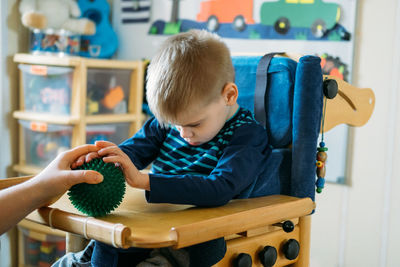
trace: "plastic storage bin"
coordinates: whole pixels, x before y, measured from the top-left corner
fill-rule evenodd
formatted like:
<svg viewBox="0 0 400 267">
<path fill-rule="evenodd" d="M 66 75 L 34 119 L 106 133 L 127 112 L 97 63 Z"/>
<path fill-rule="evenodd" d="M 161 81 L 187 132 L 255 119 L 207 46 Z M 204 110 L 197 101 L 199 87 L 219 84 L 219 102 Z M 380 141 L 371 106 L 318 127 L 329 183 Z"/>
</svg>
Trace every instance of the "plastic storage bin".
<svg viewBox="0 0 400 267">
<path fill-rule="evenodd" d="M 66 150 L 70 149 L 71 145 L 72 126 L 41 123 L 19 120 L 19 122 L 23 129 L 23 136 L 25 151 L 25 158 L 26 164 L 42 167 L 46 167 L 58 154 Z"/>
<path fill-rule="evenodd" d="M 129 93 L 131 85 L 131 79 L 132 69 L 109 69 L 89 68 L 87 72 L 87 100 L 86 111 L 87 115 L 106 114 L 124 114 L 128 113 Z"/>
<path fill-rule="evenodd" d="M 22 79 L 24 90 L 24 110 L 28 111 L 46 113 L 50 113 L 54 115 L 65 115 L 70 114 L 71 91 L 73 68 L 35 65 L 26 65 L 20 64 L 19 68 L 22 72 Z"/>
<path fill-rule="evenodd" d="M 18 227 L 19 231 L 21 231 L 23 244 L 23 259 L 24 261 L 21 266 L 44 267 L 49 267 L 56 261 L 64 255 L 66 250 L 65 242 L 65 238 L 53 235 L 49 235 L 29 230 L 23 227 Z"/>
<path fill-rule="evenodd" d="M 130 126 L 129 123 L 119 123 L 115 124 L 110 124 L 88 125 L 86 128 L 86 142 L 89 144 L 94 144 L 95 142 L 100 140 L 107 141 L 114 143 L 118 145 L 123 141 L 130 137 L 129 134 L 129 130 Z"/>
</svg>

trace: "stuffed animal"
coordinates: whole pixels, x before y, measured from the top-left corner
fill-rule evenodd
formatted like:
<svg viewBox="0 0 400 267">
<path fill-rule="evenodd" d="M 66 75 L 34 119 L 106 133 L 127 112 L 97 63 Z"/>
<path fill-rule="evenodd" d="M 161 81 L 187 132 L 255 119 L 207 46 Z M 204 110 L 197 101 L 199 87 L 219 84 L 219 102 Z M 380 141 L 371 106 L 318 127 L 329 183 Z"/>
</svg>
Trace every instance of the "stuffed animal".
<svg viewBox="0 0 400 267">
<path fill-rule="evenodd" d="M 66 30 L 78 34 L 87 35 L 91 35 L 95 33 L 96 26 L 92 21 L 86 18 L 79 18 L 81 15 L 81 11 L 77 3 L 73 0 L 22 0 L 20 3 L 19 8 L 21 15 L 22 24 L 29 28 L 41 29 Z"/>
</svg>

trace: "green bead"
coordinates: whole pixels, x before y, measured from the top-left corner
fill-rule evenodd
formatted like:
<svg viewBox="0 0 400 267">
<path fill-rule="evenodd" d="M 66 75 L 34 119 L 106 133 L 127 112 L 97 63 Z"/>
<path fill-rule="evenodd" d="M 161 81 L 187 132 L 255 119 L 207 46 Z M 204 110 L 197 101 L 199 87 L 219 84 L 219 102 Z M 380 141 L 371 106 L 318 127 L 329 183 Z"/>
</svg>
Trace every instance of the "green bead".
<svg viewBox="0 0 400 267">
<path fill-rule="evenodd" d="M 328 148 L 326 147 L 319 147 L 316 149 L 320 152 L 323 152 L 328 151 Z"/>
<path fill-rule="evenodd" d="M 322 188 L 317 188 L 316 191 L 317 193 L 321 193 L 322 192 Z"/>
<path fill-rule="evenodd" d="M 102 159 L 96 158 L 87 163 L 85 163 L 77 168 L 75 169 L 88 170 L 93 170 L 97 171 L 103 175 L 103 181 L 98 184 L 91 184 L 83 183 L 75 185 L 69 190 L 68 195 L 71 202 L 76 209 L 90 216 L 97 217 L 106 215 L 119 206 L 124 196 L 126 187 L 123 172 L 112 163 L 105 163 Z"/>
</svg>

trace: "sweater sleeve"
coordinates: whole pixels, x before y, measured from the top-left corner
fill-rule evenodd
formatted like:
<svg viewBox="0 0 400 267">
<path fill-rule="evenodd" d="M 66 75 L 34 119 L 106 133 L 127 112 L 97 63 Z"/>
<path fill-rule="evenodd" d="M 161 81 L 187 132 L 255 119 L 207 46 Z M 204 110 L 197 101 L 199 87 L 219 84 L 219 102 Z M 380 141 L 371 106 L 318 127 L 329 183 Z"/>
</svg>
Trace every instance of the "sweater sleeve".
<svg viewBox="0 0 400 267">
<path fill-rule="evenodd" d="M 167 130 L 159 125 L 158 121 L 153 117 L 147 121 L 139 131 L 132 137 L 126 140 L 119 145 L 119 147 L 123 152 L 127 154 L 135 166 L 140 170 L 146 168 L 157 156 L 159 152 L 161 145 L 165 138 Z"/>
<path fill-rule="evenodd" d="M 240 194 L 245 189 L 257 179 L 258 175 L 264 171 L 266 165 L 265 164 L 271 153 L 266 132 L 261 126 L 251 127 L 244 126 L 237 129 L 229 144 L 224 150 L 222 155 L 218 162 L 216 167 L 208 176 L 192 175 L 189 174 L 181 175 L 150 174 L 150 186 L 151 190 L 146 192 L 147 201 L 154 203 L 163 203 L 186 204 L 201 206 L 214 206 L 223 205 Z"/>
</svg>

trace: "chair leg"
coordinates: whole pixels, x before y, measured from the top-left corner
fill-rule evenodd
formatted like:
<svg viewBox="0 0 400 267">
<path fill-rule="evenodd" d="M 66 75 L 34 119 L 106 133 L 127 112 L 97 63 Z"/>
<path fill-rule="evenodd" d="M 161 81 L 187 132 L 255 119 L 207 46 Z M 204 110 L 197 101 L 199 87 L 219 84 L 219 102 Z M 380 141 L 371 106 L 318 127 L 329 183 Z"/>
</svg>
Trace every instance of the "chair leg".
<svg viewBox="0 0 400 267">
<path fill-rule="evenodd" d="M 293 265 L 293 267 L 308 267 L 309 265 L 310 249 L 310 244 L 311 222 L 311 217 L 309 214 L 308 216 L 304 216 L 299 218 L 300 234 L 300 250 L 299 254 L 298 259 Z"/>
</svg>

